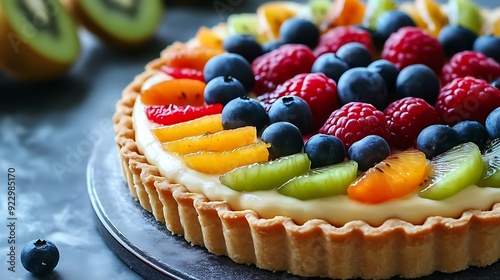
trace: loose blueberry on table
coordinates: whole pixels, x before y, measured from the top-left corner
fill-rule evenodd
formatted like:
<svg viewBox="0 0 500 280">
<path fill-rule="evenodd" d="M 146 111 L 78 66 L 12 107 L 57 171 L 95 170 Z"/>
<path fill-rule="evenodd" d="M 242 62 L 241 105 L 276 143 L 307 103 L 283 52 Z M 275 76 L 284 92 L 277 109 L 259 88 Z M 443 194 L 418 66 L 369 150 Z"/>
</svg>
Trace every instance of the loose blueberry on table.
<svg viewBox="0 0 500 280">
<path fill-rule="evenodd" d="M 59 259 L 59 251 L 55 244 L 47 240 L 40 239 L 36 239 L 31 241 L 26 244 L 21 253 L 21 262 L 24 268 L 33 274 L 37 276 L 41 276 L 46 275 L 54 270 L 58 263 Z"/>
</svg>

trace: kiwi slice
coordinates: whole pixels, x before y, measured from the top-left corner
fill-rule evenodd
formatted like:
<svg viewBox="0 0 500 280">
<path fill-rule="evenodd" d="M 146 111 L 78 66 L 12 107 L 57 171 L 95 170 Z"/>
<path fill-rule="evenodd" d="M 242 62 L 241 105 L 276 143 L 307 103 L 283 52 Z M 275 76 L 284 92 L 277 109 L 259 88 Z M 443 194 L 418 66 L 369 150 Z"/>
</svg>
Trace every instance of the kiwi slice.
<svg viewBox="0 0 500 280">
<path fill-rule="evenodd" d="M 163 4 L 161 0 L 149 0 L 145 1 L 141 0 L 66 0 L 66 5 L 84 26 L 103 40 L 116 48 L 128 50 L 138 48 L 151 39 L 154 35 L 162 19 L 163 13 Z"/>
<path fill-rule="evenodd" d="M 482 156 L 483 161 L 485 166 L 485 172 L 483 178 L 478 182 L 478 186 L 483 187 L 500 187 L 500 137 L 492 141 L 486 148 Z"/>
<path fill-rule="evenodd" d="M 57 0 L 0 0 L 0 69 L 14 78 L 25 81 L 40 81 L 58 76 L 66 72 L 76 60 L 80 53 L 80 44 L 75 23 L 71 17 Z"/>
<path fill-rule="evenodd" d="M 337 195 L 343 195 L 347 194 L 347 187 L 357 179 L 358 165 L 355 161 L 345 161 L 340 163 L 323 167 L 313 169 L 307 173 L 290 180 L 278 188 L 278 192 L 284 195 L 296 198 L 302 200 L 306 200 Z"/>
<path fill-rule="evenodd" d="M 331 7 L 332 5 L 332 1 L 328 0 L 309 0 L 307 4 L 309 8 L 310 12 L 313 22 L 319 25 L 324 22 L 327 18 Z"/>
<path fill-rule="evenodd" d="M 221 183 L 236 191 L 254 191 L 274 189 L 277 188 L 292 178 L 303 174 L 309 171 L 311 163 L 306 154 L 302 153 L 292 155 L 280 158 L 272 161 L 261 163 L 257 163 L 250 165 L 240 167 L 220 176 Z"/>
<path fill-rule="evenodd" d="M 480 34 L 482 27 L 483 22 L 481 13 L 479 8 L 473 1 L 469 0 L 449 0 L 447 8 L 448 10 L 449 23 L 452 25 L 458 25 L 469 29 L 477 34 Z"/>
<path fill-rule="evenodd" d="M 476 144 L 470 142 L 461 144 L 437 156 L 431 160 L 431 165 L 432 169 L 428 179 L 424 183 L 422 191 L 419 194 L 420 197 L 436 200 L 441 200 L 451 196 L 459 192 L 468 186 L 476 184 L 483 176 L 484 166 L 480 150 Z"/>
</svg>

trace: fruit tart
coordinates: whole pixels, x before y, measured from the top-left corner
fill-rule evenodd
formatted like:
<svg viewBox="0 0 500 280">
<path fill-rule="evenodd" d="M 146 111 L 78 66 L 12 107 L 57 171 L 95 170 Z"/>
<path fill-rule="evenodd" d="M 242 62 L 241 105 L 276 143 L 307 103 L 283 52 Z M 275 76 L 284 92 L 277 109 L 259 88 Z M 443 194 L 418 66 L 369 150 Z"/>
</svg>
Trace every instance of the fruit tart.
<svg viewBox="0 0 500 280">
<path fill-rule="evenodd" d="M 203 246 L 213 254 L 227 256 L 237 263 L 304 276 L 378 279 L 398 276 L 413 278 L 430 274 L 435 271 L 456 272 L 471 266 L 488 266 L 500 259 L 500 81 L 498 13 L 479 7 L 470 0 L 450 0 L 446 5 L 429 0 L 417 0 L 398 5 L 391 0 L 312 0 L 306 3 L 272 2 L 261 5 L 255 13 L 236 14 L 214 27 L 201 27 L 190 41 L 171 44 L 125 89 L 114 116 L 116 137 L 124 176 L 132 196 L 173 234 L 182 235 L 190 244 Z"/>
</svg>

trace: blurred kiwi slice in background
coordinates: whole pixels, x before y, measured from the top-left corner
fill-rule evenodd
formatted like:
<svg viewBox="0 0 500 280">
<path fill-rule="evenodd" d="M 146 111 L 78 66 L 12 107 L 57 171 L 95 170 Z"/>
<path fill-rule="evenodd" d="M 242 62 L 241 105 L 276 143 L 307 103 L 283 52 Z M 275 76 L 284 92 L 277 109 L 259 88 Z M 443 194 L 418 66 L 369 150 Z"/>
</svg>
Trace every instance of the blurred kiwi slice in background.
<svg viewBox="0 0 500 280">
<path fill-rule="evenodd" d="M 135 49 L 141 46 L 152 38 L 161 22 L 164 11 L 162 0 L 64 0 L 60 0 L 80 22 L 84 26 L 104 41 L 112 46 L 120 49 L 129 50 Z"/>
<path fill-rule="evenodd" d="M 80 43 L 75 22 L 57 0 L 0 0 L 0 70 L 18 80 L 31 82 L 45 80 L 64 74 L 78 58 L 80 53 Z"/>
</svg>

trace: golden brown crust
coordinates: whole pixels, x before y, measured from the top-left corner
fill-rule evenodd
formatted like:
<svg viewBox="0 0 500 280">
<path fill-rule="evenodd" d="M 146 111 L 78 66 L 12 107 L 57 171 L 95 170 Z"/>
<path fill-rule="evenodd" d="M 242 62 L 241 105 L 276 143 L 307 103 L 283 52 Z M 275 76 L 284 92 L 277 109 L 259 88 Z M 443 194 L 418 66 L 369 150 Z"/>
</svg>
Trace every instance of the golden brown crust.
<svg viewBox="0 0 500 280">
<path fill-rule="evenodd" d="M 261 268 L 276 271 L 286 271 L 303 276 L 319 276 L 345 279 L 359 277 L 366 279 L 382 279 L 397 275 L 407 278 L 413 278 L 429 274 L 434 271 L 453 272 L 465 269 L 469 266 L 486 266 L 500 259 L 500 202 L 496 204 L 488 211 L 473 210 L 464 212 L 460 218 L 429 217 L 422 225 L 414 225 L 398 219 L 390 219 L 377 228 L 360 221 L 352 221 L 339 228 L 321 220 L 311 220 L 302 225 L 295 224 L 291 218 L 281 216 L 265 220 L 252 210 L 232 211 L 226 202 L 211 201 L 201 194 L 190 193 L 185 186 L 169 183 L 167 178 L 159 176 L 157 167 L 147 163 L 147 159 L 138 152 L 131 116 L 135 99 L 139 96 L 141 84 L 161 66 L 161 59 L 157 59 L 147 65 L 145 72 L 139 75 L 123 92 L 123 97 L 118 103 L 114 118 L 116 138 L 124 168 L 124 178 L 131 187 L 131 193 L 148 211 L 152 211 L 158 221 L 165 221 L 166 226 L 172 233 L 180 235 L 193 244 L 203 246 L 215 254 L 228 256 L 237 263 L 254 264 Z M 161 211 L 157 208 L 161 202 Z"/>
</svg>

